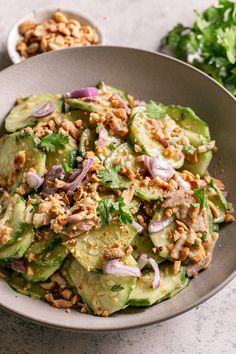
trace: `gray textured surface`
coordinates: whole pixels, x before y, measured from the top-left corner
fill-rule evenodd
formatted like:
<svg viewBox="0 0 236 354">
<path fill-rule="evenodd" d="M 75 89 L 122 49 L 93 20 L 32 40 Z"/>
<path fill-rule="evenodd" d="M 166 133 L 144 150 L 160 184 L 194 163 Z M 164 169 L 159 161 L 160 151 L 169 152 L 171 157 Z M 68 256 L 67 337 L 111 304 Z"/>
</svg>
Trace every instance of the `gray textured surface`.
<svg viewBox="0 0 236 354">
<path fill-rule="evenodd" d="M 23 354 L 90 353 L 102 353 L 107 354 L 119 352 L 119 354 L 146 353 L 152 354 L 157 353 L 224 354 L 236 353 L 236 322 L 235 318 L 236 312 L 236 279 L 222 291 L 214 297 L 199 307 L 179 317 L 159 325 L 144 329 L 108 334 L 82 334 L 65 332 L 41 327 L 16 317 L 0 310 L 0 354 Z M 122 45 L 154 50 L 158 48 L 159 42 L 165 33 L 177 22 L 182 21 L 189 24 L 193 20 L 192 9 L 196 8 L 201 9 L 214 2 L 207 0 L 140 0 L 82 0 L 78 1 L 74 0 L 63 1 L 27 0 L 0 0 L 0 70 L 10 64 L 6 51 L 5 45 L 8 31 L 13 23 L 20 17 L 37 6 L 46 7 L 48 4 L 65 7 L 70 5 L 96 21 L 103 32 L 106 44 Z"/>
</svg>

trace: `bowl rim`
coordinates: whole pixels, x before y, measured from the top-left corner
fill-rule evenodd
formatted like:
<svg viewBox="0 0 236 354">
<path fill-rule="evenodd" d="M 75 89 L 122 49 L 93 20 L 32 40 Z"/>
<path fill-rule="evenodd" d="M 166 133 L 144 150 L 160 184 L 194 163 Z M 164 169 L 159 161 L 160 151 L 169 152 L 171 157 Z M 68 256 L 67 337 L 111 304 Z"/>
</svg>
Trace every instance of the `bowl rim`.
<svg viewBox="0 0 236 354">
<path fill-rule="evenodd" d="M 48 327 L 70 331 L 84 332 L 91 333 L 120 331 L 125 330 L 146 327 L 163 322 L 183 314 L 201 304 L 216 294 L 222 289 L 231 281 L 233 280 L 236 275 L 236 268 L 224 281 L 204 296 L 180 310 L 173 313 L 162 319 L 145 320 L 146 321 L 130 325 L 128 323 L 118 327 L 110 328 L 105 322 L 102 328 L 91 329 L 88 327 L 79 328 L 70 324 L 68 325 L 56 324 L 49 320 L 48 318 L 46 322 L 37 319 L 29 314 L 27 314 L 23 311 L 15 311 L 12 307 L 4 305 L 0 303 L 0 307 L 13 314 L 24 318 L 32 322 Z M 236 98 L 225 88 L 215 80 L 205 73 L 189 64 L 165 54 L 153 51 L 129 47 L 106 45 L 96 45 L 98 46 L 75 47 L 41 54 L 40 56 L 32 57 L 15 65 L 23 65 L 29 61 L 40 60 L 35 58 L 46 56 L 58 55 L 57 53 L 63 51 L 96 50 L 93 48 L 103 48 L 127 50 L 142 52 L 164 58 L 166 60 L 173 61 L 180 65 L 185 66 L 194 71 L 198 72 L 202 76 L 213 82 L 213 84 L 219 87 L 224 95 L 227 95 L 234 103 L 236 106 Z M 0 83 L 2 73 L 5 72 L 10 71 L 13 66 L 6 68 L 0 72 Z"/>
<path fill-rule="evenodd" d="M 74 16 L 79 19 L 91 26 L 97 31 L 99 40 L 97 45 L 95 44 L 92 46 L 98 46 L 104 44 L 104 36 L 100 28 L 96 23 L 93 18 L 91 19 L 87 16 L 82 13 L 84 12 L 77 11 L 74 6 L 70 7 L 60 6 L 56 7 L 54 4 L 54 6 L 42 7 L 33 8 L 30 12 L 27 13 L 22 16 L 13 24 L 8 32 L 6 44 L 8 55 L 13 64 L 17 64 L 22 62 L 16 49 L 12 42 L 12 36 L 14 31 L 17 31 L 20 24 L 28 19 L 37 15 L 48 11 L 53 13 L 59 10 L 62 12 L 67 13 L 71 16 L 75 15 Z M 59 50 L 72 49 L 70 48 L 64 48 Z M 27 60 L 33 58 L 34 57 L 27 58 Z M 45 54 L 45 53 L 41 53 L 37 55 Z M 46 52 L 47 55 L 50 52 Z"/>
</svg>

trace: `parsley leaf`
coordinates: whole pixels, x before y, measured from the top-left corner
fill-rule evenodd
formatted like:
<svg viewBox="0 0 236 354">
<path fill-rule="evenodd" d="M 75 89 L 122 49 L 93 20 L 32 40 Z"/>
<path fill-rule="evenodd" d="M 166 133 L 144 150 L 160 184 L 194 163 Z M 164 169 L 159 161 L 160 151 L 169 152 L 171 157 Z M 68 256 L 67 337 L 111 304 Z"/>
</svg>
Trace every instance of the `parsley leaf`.
<svg viewBox="0 0 236 354">
<path fill-rule="evenodd" d="M 152 101 L 149 101 L 146 105 L 146 112 L 148 116 L 154 119 L 156 119 L 158 120 L 166 116 L 166 111 L 165 113 L 164 105 L 163 105 L 160 103 Z"/>
<path fill-rule="evenodd" d="M 63 165 L 62 166 L 65 171 L 66 172 L 71 173 L 73 170 L 72 166 L 71 168 L 66 162 L 61 164 Z"/>
<path fill-rule="evenodd" d="M 222 192 L 219 188 L 216 183 L 212 178 L 208 185 L 209 186 L 213 188 L 218 194 L 220 200 L 225 209 L 225 210 L 229 210 L 228 209 L 229 206 L 227 201 Z"/>
<path fill-rule="evenodd" d="M 41 139 L 41 148 L 46 148 L 44 149 L 48 152 L 55 152 L 57 148 L 58 149 L 61 150 L 65 149 L 65 145 L 69 142 L 69 137 L 66 135 L 60 132 L 56 133 L 55 133 L 46 136 Z"/>
<path fill-rule="evenodd" d="M 111 291 L 116 292 L 118 292 L 124 289 L 124 287 L 122 285 L 118 284 L 116 285 L 114 285 L 111 289 Z"/>
<path fill-rule="evenodd" d="M 103 228 L 109 225 L 114 216 L 119 216 L 119 219 L 121 223 L 126 224 L 131 223 L 133 219 L 132 215 L 129 209 L 125 204 L 123 198 L 118 198 L 117 202 L 112 201 L 109 197 L 105 196 L 99 203 L 97 208 L 97 212 L 99 215 L 99 222 L 101 227 Z"/>
<path fill-rule="evenodd" d="M 194 191 L 195 197 L 196 195 L 198 199 L 200 204 L 201 208 L 207 208 L 208 204 L 208 199 L 204 188 L 198 188 L 200 189 L 195 189 Z"/>
<path fill-rule="evenodd" d="M 121 166 L 120 164 L 119 164 L 115 166 L 111 166 L 110 168 L 99 171 L 97 173 L 98 176 L 103 183 L 105 183 L 111 188 L 117 189 L 120 188 L 120 180 L 121 176 L 119 176 L 118 172 Z"/>
</svg>

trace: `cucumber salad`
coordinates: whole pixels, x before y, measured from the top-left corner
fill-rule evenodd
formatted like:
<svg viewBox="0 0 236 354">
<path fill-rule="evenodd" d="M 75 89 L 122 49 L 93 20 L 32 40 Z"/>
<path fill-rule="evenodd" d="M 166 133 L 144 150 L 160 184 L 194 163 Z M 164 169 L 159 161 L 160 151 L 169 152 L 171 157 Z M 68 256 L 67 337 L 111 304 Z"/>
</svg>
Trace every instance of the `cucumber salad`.
<svg viewBox="0 0 236 354">
<path fill-rule="evenodd" d="M 80 88 L 62 95 L 38 94 L 19 99 L 5 119 L 5 132 L 0 141 L 0 274 L 14 290 L 22 294 L 43 300 L 58 308 L 73 308 L 79 312 L 89 313 L 105 317 L 129 306 L 149 306 L 172 297 L 189 285 L 190 279 L 209 266 L 218 237 L 219 224 L 234 221 L 232 205 L 226 200 L 227 193 L 221 181 L 209 175 L 208 167 L 216 148 L 215 141 L 211 139 L 208 125 L 189 108 L 176 105 L 166 105 L 153 101 L 140 101 L 122 90 L 100 83 L 95 87 Z"/>
</svg>

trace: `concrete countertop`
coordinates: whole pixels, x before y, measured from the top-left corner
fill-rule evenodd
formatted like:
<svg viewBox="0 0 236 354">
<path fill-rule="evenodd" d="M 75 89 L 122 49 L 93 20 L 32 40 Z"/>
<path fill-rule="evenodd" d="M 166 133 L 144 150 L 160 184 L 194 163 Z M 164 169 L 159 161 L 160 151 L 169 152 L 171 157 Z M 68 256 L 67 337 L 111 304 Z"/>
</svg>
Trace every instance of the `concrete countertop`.
<svg viewBox="0 0 236 354">
<path fill-rule="evenodd" d="M 108 334 L 83 334 L 51 329 L 27 322 L 0 309 L 0 354 L 57 354 L 62 353 L 69 354 L 111 354 L 115 353 L 124 354 L 177 354 L 181 353 L 194 354 L 231 354 L 236 353 L 236 300 L 236 278 L 219 293 L 205 303 L 183 315 L 163 323 L 148 328 Z M 0 71 L 11 64 L 6 52 L 6 45 L 7 33 L 18 18 L 35 8 L 52 6 L 76 8 L 82 14 L 95 20 L 103 33 L 105 44 L 110 44 L 135 47 L 152 50 L 157 50 L 161 39 L 177 22 L 184 22 L 190 25 L 194 18 L 193 9 L 201 10 L 215 2 L 211 0 L 84 0 L 67 0 L 62 1 L 46 0 L 0 0 Z"/>
</svg>

